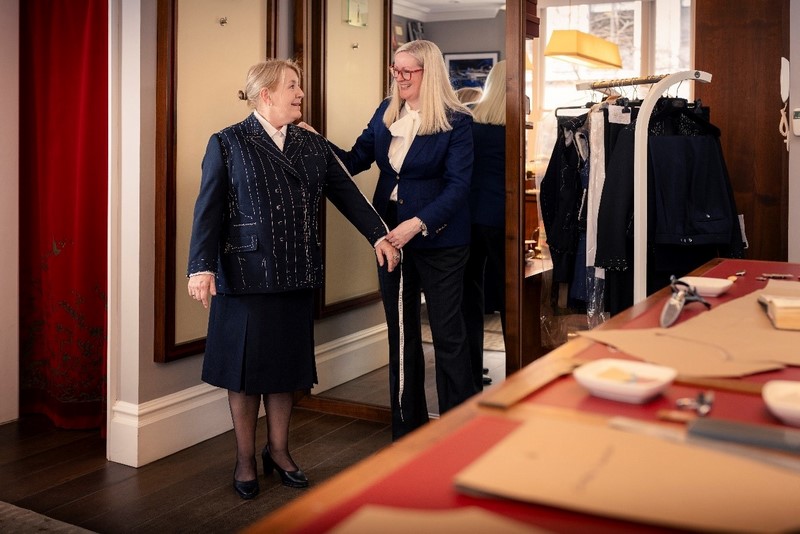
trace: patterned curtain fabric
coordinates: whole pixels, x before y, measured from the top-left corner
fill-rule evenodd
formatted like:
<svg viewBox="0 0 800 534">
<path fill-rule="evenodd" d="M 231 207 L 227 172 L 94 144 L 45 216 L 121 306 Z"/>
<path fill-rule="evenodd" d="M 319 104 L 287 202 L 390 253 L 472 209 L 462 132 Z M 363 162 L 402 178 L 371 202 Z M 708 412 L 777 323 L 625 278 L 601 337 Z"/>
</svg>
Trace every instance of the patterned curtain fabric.
<svg viewBox="0 0 800 534">
<path fill-rule="evenodd" d="M 20 374 L 21 412 L 46 414 L 58 427 L 77 429 L 105 427 L 106 282 L 107 278 L 107 98 L 108 0 L 29 0 L 20 2 Z"/>
</svg>

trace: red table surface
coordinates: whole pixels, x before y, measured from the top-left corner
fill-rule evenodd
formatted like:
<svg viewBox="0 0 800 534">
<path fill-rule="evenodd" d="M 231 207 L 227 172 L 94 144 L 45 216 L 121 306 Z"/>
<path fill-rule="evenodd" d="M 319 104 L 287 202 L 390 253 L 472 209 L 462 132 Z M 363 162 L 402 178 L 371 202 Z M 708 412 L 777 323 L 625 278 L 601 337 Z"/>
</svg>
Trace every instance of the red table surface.
<svg viewBox="0 0 800 534">
<path fill-rule="evenodd" d="M 454 489 L 452 482 L 455 475 L 521 424 L 506 418 L 483 415 L 477 417 L 389 475 L 325 514 L 294 531 L 302 533 L 317 533 L 327 531 L 366 504 L 380 505 L 417 510 L 439 510 L 473 506 L 479 507 L 496 514 L 554 532 L 630 533 L 653 532 L 680 532 L 676 530 L 579 513 L 557 508 L 508 500 L 474 497 L 461 494 Z M 535 481 L 536 473 L 523 474 L 519 476 L 529 476 Z"/>
<path fill-rule="evenodd" d="M 627 532 L 672 532 L 670 528 L 623 521 L 540 505 L 463 495 L 454 490 L 452 482 L 454 476 L 518 426 L 518 422 L 501 417 L 480 415 L 376 483 L 300 528 L 297 532 L 317 533 L 326 531 L 365 505 L 370 504 L 422 510 L 438 510 L 474 506 L 554 532 Z M 576 383 L 571 376 L 566 376 L 527 397 L 524 401 L 613 416 L 623 416 L 656 421 L 656 410 L 675 407 L 675 400 L 681 397 L 693 397 L 702 389 L 674 384 L 663 396 L 643 405 L 626 404 L 592 397 Z M 730 290 L 718 298 L 708 298 L 712 306 L 741 296 L 765 286 L 766 282 L 754 280 L 762 273 L 788 273 L 800 277 L 800 264 L 738 260 L 726 260 L 703 275 L 710 277 L 724 278 L 744 269 L 748 274 L 739 278 Z M 716 391 L 712 416 L 758 423 L 779 424 L 778 420 L 768 413 L 760 395 Z M 745 379 L 762 382 L 773 379 L 800 379 L 800 368 L 788 368 L 781 371 L 763 373 Z M 630 321 L 624 328 L 640 328 L 656 326 L 661 309 L 657 307 Z M 579 354 L 579 358 L 621 357 L 619 352 L 612 353 L 603 346 L 596 344 Z M 686 320 L 706 309 L 693 303 L 686 308 L 680 319 Z M 535 479 L 536 473 L 520 474 Z"/>
<path fill-rule="evenodd" d="M 644 405 L 631 405 L 590 396 L 570 375 L 550 384 L 545 388 L 526 398 L 526 402 L 562 407 L 608 415 L 617 415 L 643 419 L 655 420 L 657 410 L 675 408 L 675 400 L 684 397 L 695 397 L 703 388 L 674 384 L 661 396 Z M 725 278 L 741 271 L 746 271 L 745 276 L 739 276 L 731 288 L 718 298 L 705 298 L 713 306 L 724 303 L 765 287 L 768 282 L 755 279 L 763 273 L 781 273 L 793 275 L 795 282 L 800 274 L 800 264 L 743 260 L 726 260 L 705 273 L 704 277 Z M 760 396 L 735 392 L 715 391 L 715 398 L 711 416 L 747 422 L 779 425 L 783 424 L 770 413 Z M 781 370 L 761 373 L 744 377 L 739 380 L 749 382 L 764 383 L 770 380 L 800 380 L 800 367 L 788 367 Z M 628 322 L 621 328 L 650 328 L 658 326 L 662 307 L 657 306 Z M 581 360 L 605 358 L 626 358 L 626 355 L 600 344 L 594 344 L 576 357 Z M 686 305 L 678 321 L 682 322 L 705 312 L 706 308 L 697 302 Z"/>
</svg>

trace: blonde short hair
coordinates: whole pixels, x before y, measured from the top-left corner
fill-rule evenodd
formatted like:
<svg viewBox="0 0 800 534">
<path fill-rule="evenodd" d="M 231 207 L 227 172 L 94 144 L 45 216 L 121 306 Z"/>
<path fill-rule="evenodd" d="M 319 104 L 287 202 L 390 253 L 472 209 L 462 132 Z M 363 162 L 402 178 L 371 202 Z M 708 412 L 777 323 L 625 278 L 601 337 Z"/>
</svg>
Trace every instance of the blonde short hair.
<svg viewBox="0 0 800 534">
<path fill-rule="evenodd" d="M 492 68 L 486 80 L 482 98 L 474 105 L 472 109 L 475 122 L 496 125 L 506 125 L 506 60 L 501 60 Z"/>
<path fill-rule="evenodd" d="M 468 108 L 459 101 L 450 83 L 448 74 L 441 51 L 435 43 L 425 40 L 415 40 L 404 44 L 396 50 L 395 56 L 400 53 L 407 53 L 415 59 L 420 67 L 424 69 L 420 91 L 420 99 L 421 103 L 419 135 L 427 135 L 451 130 L 452 127 L 448 119 L 448 112 L 454 110 L 469 114 Z M 398 119 L 405 101 L 400 98 L 396 80 L 393 78 L 390 91 L 390 101 L 383 118 L 384 124 L 388 127 Z"/>
<path fill-rule="evenodd" d="M 302 76 L 302 71 L 297 63 L 293 60 L 275 59 L 268 59 L 250 67 L 247 74 L 245 87 L 244 91 L 239 90 L 239 98 L 247 101 L 248 106 L 254 109 L 257 107 L 259 96 L 263 87 L 271 91 L 276 89 L 283 78 L 285 69 L 291 69 L 296 73 L 299 80 Z"/>
</svg>

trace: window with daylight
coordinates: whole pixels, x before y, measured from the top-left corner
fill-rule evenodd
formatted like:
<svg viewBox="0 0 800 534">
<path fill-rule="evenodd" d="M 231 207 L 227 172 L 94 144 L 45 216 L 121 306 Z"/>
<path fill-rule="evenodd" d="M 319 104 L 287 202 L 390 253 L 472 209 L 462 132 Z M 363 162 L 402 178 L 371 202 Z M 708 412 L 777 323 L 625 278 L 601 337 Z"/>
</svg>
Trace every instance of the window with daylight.
<svg viewBox="0 0 800 534">
<path fill-rule="evenodd" d="M 702 67 L 693 65 L 691 44 L 692 26 L 692 0 L 644 0 L 617 2 L 602 2 L 595 0 L 542 0 L 538 3 L 543 38 L 528 42 L 528 52 L 533 68 L 529 73 L 527 91 L 533 105 L 530 120 L 536 124 L 536 147 L 529 146 L 538 159 L 549 152 L 555 139 L 555 130 L 546 126 L 556 108 L 581 105 L 601 99 L 600 94 L 576 90 L 576 82 L 636 77 L 677 72 Z M 544 56 L 544 49 L 554 30 L 574 29 L 606 39 L 618 45 L 623 68 L 618 69 L 592 68 Z M 623 95 L 634 99 L 645 98 L 649 85 L 619 88 Z M 673 87 L 670 94 L 688 98 L 692 98 L 693 84 L 687 83 Z"/>
</svg>

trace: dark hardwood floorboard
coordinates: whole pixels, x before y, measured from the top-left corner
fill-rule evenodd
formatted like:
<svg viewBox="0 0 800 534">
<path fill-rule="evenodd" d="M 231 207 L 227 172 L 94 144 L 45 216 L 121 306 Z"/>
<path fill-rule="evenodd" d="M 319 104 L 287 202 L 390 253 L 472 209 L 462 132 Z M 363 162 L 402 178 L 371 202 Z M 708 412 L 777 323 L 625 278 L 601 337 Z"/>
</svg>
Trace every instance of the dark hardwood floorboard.
<svg viewBox="0 0 800 534">
<path fill-rule="evenodd" d="M 27 417 L 0 427 L 0 500 L 100 533 L 141 532 L 236 532 L 302 494 L 304 490 L 281 486 L 277 473 L 265 478 L 262 471 L 259 477 L 261 492 L 253 501 L 242 501 L 231 488 L 234 459 L 234 435 L 230 431 L 138 469 L 105 461 L 105 442 L 96 432 L 56 430 L 42 417 Z M 295 408 L 291 422 L 290 443 L 294 459 L 308 475 L 312 485 L 318 484 L 391 443 L 391 429 L 386 424 Z M 261 418 L 258 426 L 259 450 L 266 438 L 265 420 Z"/>
</svg>

